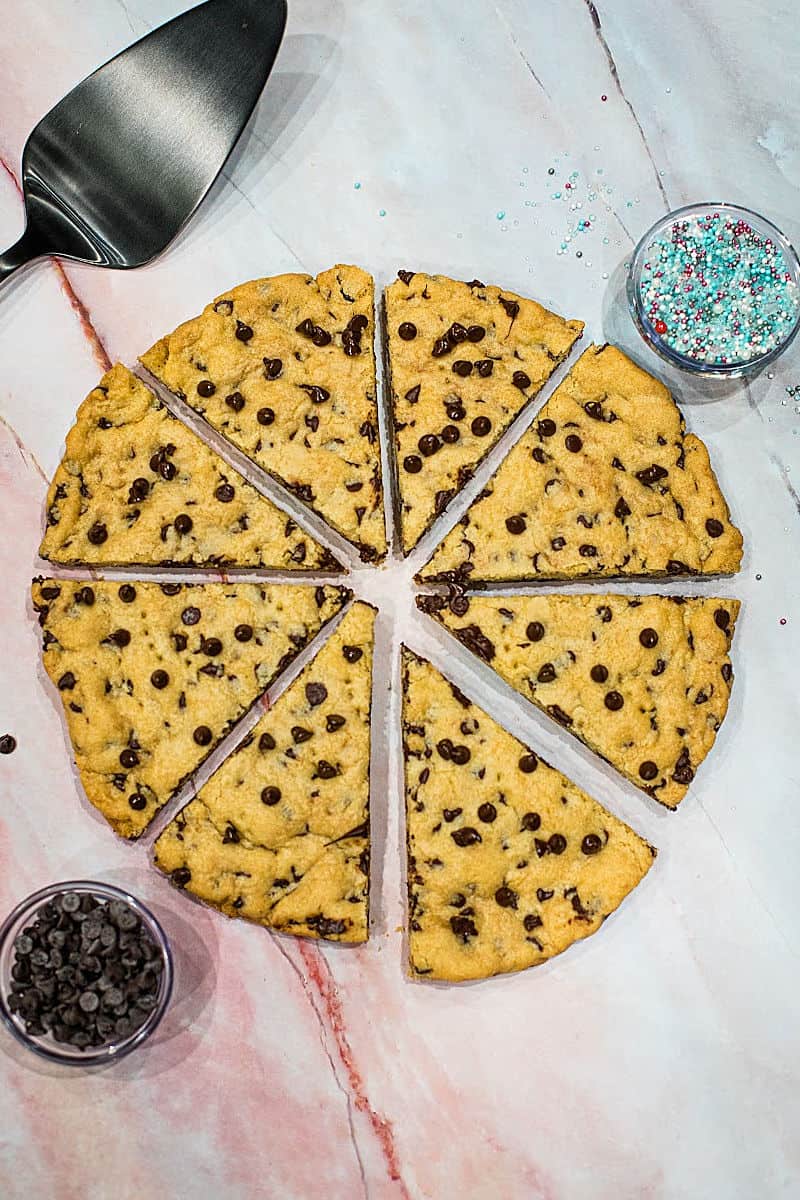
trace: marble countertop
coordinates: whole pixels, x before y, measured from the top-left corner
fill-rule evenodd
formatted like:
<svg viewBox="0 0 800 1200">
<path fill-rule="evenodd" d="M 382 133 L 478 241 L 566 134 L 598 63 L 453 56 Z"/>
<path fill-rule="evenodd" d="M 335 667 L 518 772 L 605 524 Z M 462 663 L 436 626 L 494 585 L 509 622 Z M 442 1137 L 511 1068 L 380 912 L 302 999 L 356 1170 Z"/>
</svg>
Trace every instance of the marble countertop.
<svg viewBox="0 0 800 1200">
<path fill-rule="evenodd" d="M 799 931 L 794 911 L 800 832 L 797 664 L 800 660 L 800 392 L 800 346 L 755 380 L 709 388 L 666 374 L 635 334 L 624 307 L 624 266 L 639 235 L 670 206 L 717 197 L 757 208 L 800 242 L 800 33 L 789 0 L 682 0 L 656 7 L 632 0 L 292 0 L 287 36 L 254 122 L 200 214 L 158 262 L 132 274 L 40 263 L 0 294 L 0 730 L 18 738 L 18 751 L 0 761 L 0 910 L 55 878 L 98 877 L 126 885 L 155 906 L 178 953 L 177 997 L 153 1044 L 99 1075 L 49 1068 L 0 1037 L 0 1194 L 4 1200 L 187 1200 L 191 1197 L 412 1200 L 769 1200 L 800 1195 L 800 1023 L 797 1018 Z M 731 708 L 711 756 L 677 814 L 658 809 L 550 722 L 504 697 L 477 697 L 661 850 L 653 871 L 600 933 L 541 968 L 467 987 L 411 983 L 404 973 L 400 767 L 393 749 L 374 772 L 374 932 L 367 946 L 351 950 L 275 937 L 183 900 L 149 866 L 149 846 L 120 844 L 81 797 L 58 709 L 44 685 L 27 593 L 40 535 L 45 491 L 77 405 L 110 360 L 127 361 L 232 282 L 287 270 L 318 271 L 340 260 L 369 266 L 383 285 L 403 266 L 495 281 L 587 322 L 587 339 L 616 341 L 673 386 L 691 428 L 705 439 L 746 544 L 741 575 L 695 590 L 742 597 Z M 18 169 L 24 139 L 39 117 L 84 74 L 184 6 L 177 0 L 22 0 L 0 39 L 0 239 L 10 245 L 22 231 Z M 414 617 L 410 567 L 392 563 L 385 571 L 355 573 L 355 588 L 380 604 L 379 653 L 389 679 L 401 630 L 415 648 L 448 665 L 443 637 Z M 451 664 L 475 690 L 479 679 L 464 656 Z M 396 689 L 385 718 L 396 723 Z"/>
</svg>

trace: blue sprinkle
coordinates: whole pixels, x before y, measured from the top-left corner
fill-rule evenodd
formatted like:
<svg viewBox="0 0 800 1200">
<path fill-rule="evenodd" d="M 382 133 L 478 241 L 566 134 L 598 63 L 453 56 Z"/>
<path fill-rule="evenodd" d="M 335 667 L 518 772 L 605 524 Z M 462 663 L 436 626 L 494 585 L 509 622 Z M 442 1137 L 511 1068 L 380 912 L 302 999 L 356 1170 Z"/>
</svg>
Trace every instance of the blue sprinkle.
<svg viewBox="0 0 800 1200">
<path fill-rule="evenodd" d="M 380 209 L 378 213 L 379 217 L 385 217 L 386 213 L 386 209 Z"/>
<path fill-rule="evenodd" d="M 506 215 L 504 210 L 499 210 L 496 214 L 496 219 L 498 220 L 502 220 L 506 217 L 504 216 Z"/>
<path fill-rule="evenodd" d="M 359 190 L 362 186 L 360 181 L 356 181 L 353 186 L 355 190 Z"/>
</svg>

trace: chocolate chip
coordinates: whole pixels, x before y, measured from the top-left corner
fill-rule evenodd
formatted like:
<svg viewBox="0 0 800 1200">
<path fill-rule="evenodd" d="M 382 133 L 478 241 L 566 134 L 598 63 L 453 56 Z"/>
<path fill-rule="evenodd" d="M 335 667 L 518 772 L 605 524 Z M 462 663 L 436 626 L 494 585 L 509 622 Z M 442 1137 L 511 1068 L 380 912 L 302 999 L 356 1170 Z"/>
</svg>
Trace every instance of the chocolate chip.
<svg viewBox="0 0 800 1200">
<path fill-rule="evenodd" d="M 233 302 L 228 299 L 223 299 L 216 302 L 213 307 L 215 312 L 224 315 L 231 315 L 233 311 Z"/>
<path fill-rule="evenodd" d="M 455 425 L 446 425 L 442 430 L 440 436 L 442 441 L 449 444 L 454 444 L 458 442 L 460 438 L 460 432 Z"/>
<path fill-rule="evenodd" d="M 683 785 L 688 785 L 694 779 L 694 772 L 691 766 L 688 748 L 684 748 L 681 753 L 676 763 L 672 777 L 673 781 Z"/>
<path fill-rule="evenodd" d="M 472 433 L 477 437 L 486 437 L 490 432 L 492 427 L 491 422 L 486 416 L 479 416 L 474 418 L 471 424 Z"/>
<path fill-rule="evenodd" d="M 730 624 L 730 613 L 726 610 L 722 608 L 718 608 L 714 613 L 714 621 L 718 628 L 723 631 L 727 631 Z"/>
<path fill-rule="evenodd" d="M 138 503 L 144 500 L 149 494 L 150 486 L 148 480 L 142 477 L 137 477 L 132 482 L 129 489 L 128 499 L 128 503 Z"/>
<path fill-rule="evenodd" d="M 188 642 L 187 637 L 181 633 L 173 633 L 170 635 L 172 638 L 176 652 L 180 652 L 186 649 Z"/>
<path fill-rule="evenodd" d="M 93 545 L 102 545 L 107 540 L 108 534 L 106 525 L 101 522 L 95 522 L 90 528 L 87 534 L 88 541 Z"/>
<path fill-rule="evenodd" d="M 655 647 L 659 641 L 659 637 L 657 631 L 649 627 L 642 629 L 639 635 L 639 640 L 642 646 L 649 649 Z"/>
<path fill-rule="evenodd" d="M 551 539 L 551 548 L 555 551 L 559 551 L 565 547 L 566 543 L 566 539 L 561 536 Z"/>
<path fill-rule="evenodd" d="M 631 510 L 626 502 L 621 496 L 617 501 L 614 511 L 615 515 L 618 519 L 623 519 L 631 514 Z"/>
<path fill-rule="evenodd" d="M 538 422 L 537 429 L 541 437 L 552 437 L 556 432 L 556 424 L 551 418 L 544 418 Z"/>
<path fill-rule="evenodd" d="M 0 754 L 7 755 L 13 753 L 17 746 L 17 740 L 12 734 L 5 734 L 0 737 Z"/>
<path fill-rule="evenodd" d="M 281 788 L 271 785 L 263 788 L 260 795 L 262 803 L 268 806 L 275 806 L 280 800 L 282 795 Z"/>
<path fill-rule="evenodd" d="M 501 304 L 512 321 L 516 318 L 519 312 L 519 304 L 517 301 L 509 300 L 501 296 L 499 299 L 499 303 Z"/>
<path fill-rule="evenodd" d="M 292 726 L 291 733 L 292 737 L 295 744 L 301 744 L 309 740 L 313 735 L 313 731 L 298 725 Z"/>
<path fill-rule="evenodd" d="M 529 914 L 524 917 L 523 923 L 524 929 L 528 932 L 532 932 L 536 929 L 542 926 L 543 922 L 541 917 L 535 914 Z"/>
<path fill-rule="evenodd" d="M 318 404 L 325 403 L 330 397 L 330 392 L 323 387 L 317 385 L 301 384 L 298 386 L 306 392 L 313 403 Z"/>
<path fill-rule="evenodd" d="M 196 744 L 200 746 L 207 746 L 212 740 L 213 735 L 211 729 L 207 726 L 201 725 L 196 727 L 193 733 L 193 738 Z"/>
<path fill-rule="evenodd" d="M 326 719 L 326 731 L 330 733 L 335 732 L 342 728 L 346 723 L 346 718 L 339 714 L 329 714 Z"/>
<path fill-rule="evenodd" d="M 497 904 L 502 907 L 516 909 L 518 897 L 516 892 L 508 886 L 502 886 L 495 891 L 495 899 Z"/>
<path fill-rule="evenodd" d="M 273 381 L 281 376 L 283 369 L 283 361 L 279 358 L 271 358 L 265 357 L 262 359 L 264 376 L 268 381 Z"/>
<path fill-rule="evenodd" d="M 317 326 L 311 340 L 316 347 L 323 347 L 329 344 L 332 341 L 331 334 Z"/>
<path fill-rule="evenodd" d="M 180 593 L 182 585 L 179 583 L 164 583 L 159 585 L 163 593 L 168 596 L 174 596 Z"/>
<path fill-rule="evenodd" d="M 456 819 L 462 813 L 463 809 L 460 807 L 453 809 L 444 809 L 443 814 L 444 820 L 449 823 Z M 422 775 L 424 772 L 420 774 L 420 782 L 422 782 Z M 425 781 L 427 783 L 427 777 Z"/>
<path fill-rule="evenodd" d="M 342 653 L 345 659 L 348 663 L 353 664 L 361 659 L 363 651 L 360 647 L 352 645 L 347 645 L 343 647 Z"/>
<path fill-rule="evenodd" d="M 497 813 L 496 807 L 491 802 L 484 802 L 478 807 L 477 814 L 480 820 L 485 823 L 492 823 L 496 819 Z"/>
<path fill-rule="evenodd" d="M 190 882 L 192 877 L 190 869 L 186 867 L 180 867 L 175 869 L 171 873 L 171 881 L 177 886 L 183 888 Z"/>
<path fill-rule="evenodd" d="M 418 442 L 418 447 L 420 451 L 425 457 L 429 457 L 436 453 L 441 447 L 441 443 L 438 437 L 434 434 L 426 434 L 421 437 Z"/>
<path fill-rule="evenodd" d="M 328 690 L 324 684 L 316 682 L 311 682 L 305 685 L 305 692 L 308 702 L 312 707 L 316 707 L 324 702 L 328 695 Z"/>
<path fill-rule="evenodd" d="M 405 399 L 410 403 L 415 403 L 418 401 L 421 389 L 421 386 L 418 384 L 408 390 L 405 394 Z"/>
<path fill-rule="evenodd" d="M 549 838 L 547 843 L 549 851 L 554 854 L 559 855 L 564 852 L 567 846 L 567 839 L 561 833 L 554 833 Z"/>
<path fill-rule="evenodd" d="M 459 937 L 466 943 L 470 937 L 476 937 L 478 932 L 474 922 L 470 916 L 455 915 L 450 918 L 450 925 L 454 934 Z"/>
<path fill-rule="evenodd" d="M 603 420 L 603 415 L 602 408 L 600 403 L 595 401 L 589 401 L 584 405 L 584 409 L 590 417 L 596 420 Z"/>
<path fill-rule="evenodd" d="M 515 371 L 512 376 L 512 384 L 519 389 L 524 391 L 531 386 L 531 378 L 523 371 Z M 555 432 L 555 425 L 553 428 L 553 432 Z"/>
<path fill-rule="evenodd" d="M 274 749 L 276 746 L 276 741 L 272 734 L 268 732 L 265 732 L 260 735 L 258 747 L 261 752 L 265 752 Z"/>
<path fill-rule="evenodd" d="M 158 472 L 164 480 L 169 481 L 175 477 L 177 473 L 177 468 L 173 463 L 167 460 L 162 460 L 158 468 Z"/>
<path fill-rule="evenodd" d="M 550 662 L 545 662 L 540 668 L 537 674 L 537 681 L 541 683 L 546 683 L 554 681 L 556 678 L 556 671 L 554 665 Z"/>
<path fill-rule="evenodd" d="M 581 544 L 579 547 L 579 554 L 584 557 L 597 557 L 597 547 L 591 544 Z"/>
<path fill-rule="evenodd" d="M 275 419 L 275 414 L 273 410 L 267 406 L 258 410 L 257 415 L 257 420 L 260 425 L 265 426 L 271 425 Z"/>
<path fill-rule="evenodd" d="M 648 781 L 656 778 L 659 772 L 657 764 L 651 760 L 645 760 L 640 763 L 639 770 L 639 774 L 642 779 Z"/>
<path fill-rule="evenodd" d="M 666 662 L 660 658 L 656 660 L 656 664 L 651 672 L 652 676 L 657 676 L 662 675 L 666 668 Z"/>
<path fill-rule="evenodd" d="M 526 636 L 529 641 L 536 642 L 542 640 L 545 634 L 545 629 L 542 623 L 537 621 L 533 621 L 528 624 L 526 628 Z"/>
<path fill-rule="evenodd" d="M 579 452 L 582 448 L 583 444 L 581 438 L 574 434 L 569 434 L 565 440 L 565 445 L 568 450 L 573 453 Z"/>
<path fill-rule="evenodd" d="M 208 398 L 214 395 L 216 391 L 216 387 L 211 380 L 201 380 L 197 385 L 197 393 L 204 398 Z"/>
<path fill-rule="evenodd" d="M 415 272 L 407 270 L 398 270 L 397 274 L 401 281 L 408 286 L 414 276 Z"/>
<path fill-rule="evenodd" d="M 73 690 L 76 684 L 76 679 L 74 674 L 70 671 L 63 673 L 59 679 L 57 685 L 58 689 L 62 691 L 69 690 Z"/>
<path fill-rule="evenodd" d="M 237 339 L 245 343 L 252 339 L 253 335 L 253 328 L 237 319 L 236 323 L 235 336 Z"/>
<path fill-rule="evenodd" d="M 524 814 L 521 820 L 521 831 L 526 831 L 535 832 L 541 827 L 541 816 L 536 812 L 531 811 Z"/>
<path fill-rule="evenodd" d="M 182 611 L 181 618 L 183 624 L 187 626 L 194 626 L 201 620 L 201 614 L 200 609 L 194 606 L 189 606 Z"/>
<path fill-rule="evenodd" d="M 139 757 L 135 750 L 131 749 L 125 749 L 120 753 L 119 758 L 120 764 L 127 769 L 131 769 L 139 764 Z"/>
<path fill-rule="evenodd" d="M 483 360 L 480 360 L 475 363 L 475 369 L 481 378 L 487 378 L 492 375 L 494 367 L 494 361 L 491 359 L 487 359 Z"/>
<path fill-rule="evenodd" d="M 710 537 L 715 538 L 719 538 L 724 533 L 724 526 L 719 520 L 712 518 L 706 519 L 705 526 L 706 530 Z"/>
<path fill-rule="evenodd" d="M 169 675 L 164 669 L 158 669 L 153 671 L 150 677 L 150 681 L 152 686 L 159 690 L 163 689 L 169 684 Z"/>
<path fill-rule="evenodd" d="M 723 679 L 727 684 L 731 681 L 733 673 L 731 664 L 727 662 L 721 666 L 721 674 Z"/>
<path fill-rule="evenodd" d="M 450 755 L 451 761 L 457 765 L 464 765 L 471 760 L 471 753 L 468 746 L 458 744 L 453 746 Z"/>
<path fill-rule="evenodd" d="M 448 336 L 445 335 L 435 340 L 431 351 L 433 358 L 443 357 L 451 351 L 452 345 Z"/>
<path fill-rule="evenodd" d="M 611 711 L 618 711 L 624 706 L 624 698 L 618 691 L 612 690 L 605 695 L 604 702 L 606 707 Z"/>
<path fill-rule="evenodd" d="M 316 772 L 320 779 L 328 780 L 334 777 L 338 774 L 338 768 L 326 760 L 320 760 L 317 764 Z"/>
<path fill-rule="evenodd" d="M 635 477 L 645 486 L 650 486 L 668 476 L 668 471 L 664 468 L 656 464 L 650 466 L 635 473 Z"/>
<path fill-rule="evenodd" d="M 449 420 L 454 421 L 460 421 L 464 419 L 466 415 L 466 408 L 459 402 L 454 403 L 450 403 L 446 405 L 446 413 Z"/>
<path fill-rule="evenodd" d="M 41 594 L 44 599 L 50 601 L 57 599 L 61 594 L 61 588 L 55 584 L 50 586 L 43 586 L 41 589 Z"/>
<path fill-rule="evenodd" d="M 473 364 L 467 360 L 456 360 L 452 365 L 452 371 L 460 377 L 465 378 L 471 375 L 473 368 Z"/>
<path fill-rule="evenodd" d="M 406 472 L 413 474 L 419 473 L 422 468 L 422 460 L 419 456 L 411 454 L 405 457 L 403 461 L 403 465 Z"/>
<path fill-rule="evenodd" d="M 405 341 L 411 341 L 417 336 L 417 326 L 411 322 L 402 322 L 398 328 L 398 333 L 401 339 Z"/>
<path fill-rule="evenodd" d="M 144 794 L 135 792 L 130 795 L 128 801 L 130 807 L 135 811 L 142 811 L 147 805 L 147 799 Z"/>
<path fill-rule="evenodd" d="M 214 494 L 216 499 L 222 503 L 229 503 L 234 499 L 235 493 L 234 487 L 228 483 L 221 483 L 215 490 Z"/>
<path fill-rule="evenodd" d="M 484 327 L 477 324 L 475 324 L 468 327 L 466 331 L 468 340 L 472 343 L 478 343 L 484 338 L 486 331 Z"/>
<path fill-rule="evenodd" d="M 222 840 L 223 844 L 237 844 L 241 840 L 239 832 L 233 824 L 229 822 L 224 831 Z"/>
<path fill-rule="evenodd" d="M 485 661 L 489 662 L 495 657 L 495 646 L 477 625 L 472 624 L 452 631 L 458 639 L 470 650 Z"/>
<path fill-rule="evenodd" d="M 210 657 L 218 656 L 222 652 L 223 646 L 221 640 L 215 637 L 203 638 L 201 642 L 201 652 Z"/>
<path fill-rule="evenodd" d="M 131 636 L 129 631 L 123 628 L 119 628 L 111 633 L 105 641 L 120 648 L 126 647 L 131 642 Z"/>
<path fill-rule="evenodd" d="M 463 827 L 452 832 L 451 836 L 456 845 L 460 847 L 466 847 L 482 842 L 481 836 L 477 830 L 471 827 Z"/>
<path fill-rule="evenodd" d="M 608 669 L 602 664 L 595 664 L 590 671 L 590 677 L 594 682 L 602 684 L 608 679 Z"/>
<path fill-rule="evenodd" d="M 527 525 L 524 517 L 520 514 L 506 518 L 505 524 L 509 533 L 513 535 L 519 535 L 525 532 Z"/>
<path fill-rule="evenodd" d="M 591 856 L 596 854 L 603 848 L 603 842 L 600 836 L 596 834 L 588 834 L 584 836 L 581 845 L 581 849 L 584 855 Z"/>
<path fill-rule="evenodd" d="M 245 406 L 245 398 L 238 390 L 225 397 L 225 404 L 235 412 L 240 412 Z"/>
</svg>

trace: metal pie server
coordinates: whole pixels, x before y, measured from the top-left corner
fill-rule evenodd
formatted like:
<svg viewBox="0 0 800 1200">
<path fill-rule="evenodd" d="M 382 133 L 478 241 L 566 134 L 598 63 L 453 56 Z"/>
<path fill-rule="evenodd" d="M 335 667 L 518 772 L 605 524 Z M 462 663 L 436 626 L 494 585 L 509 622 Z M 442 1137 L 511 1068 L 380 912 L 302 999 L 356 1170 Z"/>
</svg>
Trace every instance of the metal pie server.
<svg viewBox="0 0 800 1200">
<path fill-rule="evenodd" d="M 208 0 L 139 40 L 82 81 L 39 122 L 26 143 L 22 163 L 22 179 L 27 221 L 23 237 L 0 258 L 0 283 L 27 262 L 49 255 L 117 269 L 138 267 L 155 257 L 170 243 L 201 202 L 226 161 L 249 118 L 270 73 L 281 43 L 287 16 L 286 0 Z"/>
</svg>

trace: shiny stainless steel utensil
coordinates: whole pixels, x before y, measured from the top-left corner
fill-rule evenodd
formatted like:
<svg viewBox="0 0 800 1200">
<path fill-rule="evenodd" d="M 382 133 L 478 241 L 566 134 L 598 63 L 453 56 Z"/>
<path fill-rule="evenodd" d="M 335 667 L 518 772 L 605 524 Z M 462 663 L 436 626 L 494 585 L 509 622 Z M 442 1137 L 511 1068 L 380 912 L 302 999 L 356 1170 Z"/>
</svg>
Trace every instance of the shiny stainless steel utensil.
<svg viewBox="0 0 800 1200">
<path fill-rule="evenodd" d="M 148 262 L 166 247 L 197 208 L 217 176 L 245 126 L 273 66 L 286 25 L 286 0 L 208 0 L 135 43 L 82 81 L 39 122 L 26 143 L 21 166 L 27 221 L 23 237 L 0 258 L 0 283 L 25 263 L 50 255 L 112 268 L 133 268 Z"/>
</svg>

